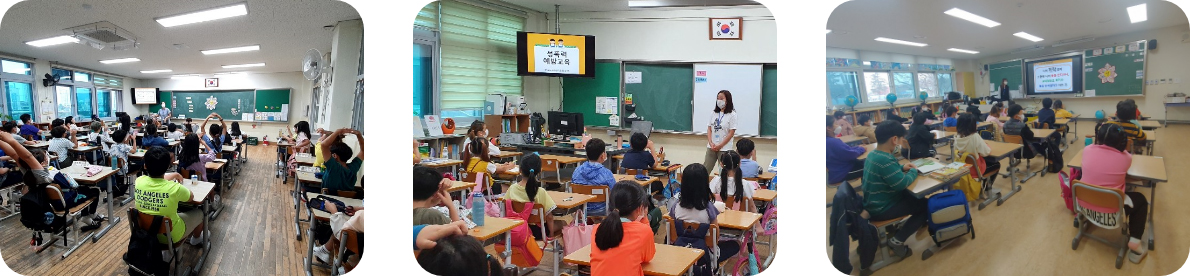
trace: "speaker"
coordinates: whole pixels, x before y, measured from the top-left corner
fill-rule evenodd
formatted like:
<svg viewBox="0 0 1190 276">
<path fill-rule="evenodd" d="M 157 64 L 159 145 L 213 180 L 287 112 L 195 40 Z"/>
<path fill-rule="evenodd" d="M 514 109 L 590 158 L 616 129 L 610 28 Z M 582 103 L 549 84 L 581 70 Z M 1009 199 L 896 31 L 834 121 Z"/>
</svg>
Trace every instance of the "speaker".
<svg viewBox="0 0 1190 276">
<path fill-rule="evenodd" d="M 1149 41 L 1147 46 L 1148 50 L 1156 50 L 1157 48 L 1157 41 L 1154 39 L 1149 40 Z"/>
<path fill-rule="evenodd" d="M 989 65 L 985 64 L 983 67 L 983 71 L 984 69 L 985 71 L 989 70 Z"/>
</svg>

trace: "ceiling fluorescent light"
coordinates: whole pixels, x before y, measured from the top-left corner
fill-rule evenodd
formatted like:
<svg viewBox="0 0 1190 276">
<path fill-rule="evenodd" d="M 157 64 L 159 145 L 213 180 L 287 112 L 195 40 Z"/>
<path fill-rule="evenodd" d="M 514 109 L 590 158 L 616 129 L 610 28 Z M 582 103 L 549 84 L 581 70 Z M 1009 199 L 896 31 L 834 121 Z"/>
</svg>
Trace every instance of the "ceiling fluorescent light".
<svg viewBox="0 0 1190 276">
<path fill-rule="evenodd" d="M 1058 47 L 1075 44 L 1093 41 L 1096 37 L 1083 37 L 1081 38 L 1071 39 L 1059 41 L 1057 44 L 1052 45 L 1052 47 Z"/>
<path fill-rule="evenodd" d="M 65 35 L 49 38 L 25 42 L 25 44 L 36 47 L 42 47 L 55 45 L 69 43 L 77 43 L 79 40 L 71 36 Z"/>
<path fill-rule="evenodd" d="M 978 51 L 974 51 L 962 49 L 954 48 L 949 48 L 948 51 L 958 52 L 963 53 L 972 54 L 976 54 L 980 53 Z"/>
<path fill-rule="evenodd" d="M 251 64 L 228 65 L 224 65 L 221 67 L 227 69 L 236 68 L 257 67 L 265 66 L 265 63 L 253 63 Z"/>
<path fill-rule="evenodd" d="M 172 72 L 172 70 L 168 69 L 161 69 L 159 70 L 148 70 L 140 71 L 140 72 L 145 74 L 162 73 Z"/>
<path fill-rule="evenodd" d="M 1038 42 L 1043 40 L 1042 38 L 1023 32 L 1019 32 L 1012 34 L 1015 36 L 1032 41 L 1033 42 Z"/>
<path fill-rule="evenodd" d="M 247 15 L 246 3 L 241 3 L 235 5 L 201 11 L 186 14 L 154 19 L 164 27 L 171 27 L 189 24 L 240 16 Z"/>
<path fill-rule="evenodd" d="M 209 55 L 240 52 L 251 51 L 256 51 L 260 49 L 259 45 L 251 45 L 253 46 L 248 46 L 228 48 L 223 49 L 207 50 L 200 51 L 205 55 Z"/>
<path fill-rule="evenodd" d="M 124 63 L 141 61 L 137 58 L 119 58 L 121 59 L 100 60 L 99 62 L 103 63 L 104 64 L 111 64 Z"/>
<path fill-rule="evenodd" d="M 1000 25 L 1000 23 L 991 20 L 957 8 L 953 8 L 944 12 L 946 14 L 978 24 L 991 28 L 991 27 L 995 27 Z"/>
<path fill-rule="evenodd" d="M 690 7 L 730 6 L 760 5 L 758 2 L 750 0 L 705 0 L 695 1 L 673 0 L 663 0 L 641 1 L 634 0 L 632 1 L 628 1 L 628 8 L 657 8 Z"/>
<path fill-rule="evenodd" d="M 216 73 L 213 75 L 242 75 L 247 74 L 244 72 L 227 72 L 223 73 Z"/>
<path fill-rule="evenodd" d="M 879 37 L 874 40 L 889 43 L 899 44 L 912 46 L 921 47 L 927 46 L 927 44 L 907 41 L 893 39 L 881 37 Z"/>
<path fill-rule="evenodd" d="M 195 78 L 201 76 L 197 74 L 188 74 L 186 75 L 177 75 L 171 76 L 171 79 L 180 79 Z"/>
<path fill-rule="evenodd" d="M 1141 4 L 1133 6 L 1127 8 L 1127 12 L 1132 23 L 1142 22 L 1147 20 L 1147 4 Z"/>
</svg>

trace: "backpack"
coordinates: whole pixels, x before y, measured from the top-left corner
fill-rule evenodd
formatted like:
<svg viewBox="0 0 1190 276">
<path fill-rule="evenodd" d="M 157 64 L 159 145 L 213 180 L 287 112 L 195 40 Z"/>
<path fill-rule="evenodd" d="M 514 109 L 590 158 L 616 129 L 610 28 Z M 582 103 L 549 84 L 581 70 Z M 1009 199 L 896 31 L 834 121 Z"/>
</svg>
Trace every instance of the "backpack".
<svg viewBox="0 0 1190 276">
<path fill-rule="evenodd" d="M 1071 187 L 1072 189 L 1072 180 L 1077 180 L 1081 179 L 1082 170 L 1078 168 L 1072 168 L 1069 175 L 1065 172 L 1059 172 L 1059 179 L 1061 191 L 1061 195 L 1065 203 L 1068 210 L 1069 210 L 1075 215 L 1075 211 L 1073 207 L 1073 201 Z"/>
<path fill-rule="evenodd" d="M 129 275 L 146 275 L 142 272 L 148 273 L 147 275 L 169 275 L 170 265 L 163 258 L 162 254 L 163 246 L 158 240 L 155 231 L 146 230 L 140 227 L 131 227 L 132 231 L 128 245 L 127 252 L 123 255 L 123 259 L 129 266 L 128 271 Z M 150 229 L 160 229 L 163 220 L 161 216 L 155 216 L 149 228 Z M 136 224 L 135 216 L 136 211 L 129 211 L 135 218 L 129 223 Z"/>
<path fill-rule="evenodd" d="M 65 208 L 60 201 L 50 200 L 45 190 L 46 185 L 39 185 L 28 190 L 28 193 L 24 195 L 20 198 L 21 224 L 35 231 L 56 233 L 62 230 L 65 226 L 65 217 L 54 215 L 53 209 L 61 210 Z"/>
<path fill-rule="evenodd" d="M 1047 154 L 1049 154 L 1048 158 L 1051 162 L 1047 168 L 1049 173 L 1057 173 L 1063 170 L 1064 164 L 1062 153 L 1057 144 L 1061 142 L 1055 141 L 1050 141 L 1048 147 Z"/>
<path fill-rule="evenodd" d="M 693 248 L 703 250 L 704 253 L 690 270 L 694 270 L 694 275 L 701 276 L 705 276 L 712 275 L 713 266 L 717 263 L 711 259 L 711 252 L 706 243 L 706 237 L 710 229 L 710 224 L 705 223 L 699 224 L 698 228 L 689 228 L 683 227 L 684 221 L 676 218 L 674 211 L 677 207 L 669 209 L 670 217 L 674 219 L 676 225 L 675 229 L 676 239 L 672 242 L 674 246 Z M 709 204 L 707 207 L 708 214 L 712 214 L 711 209 L 716 208 Z"/>
<path fill-rule="evenodd" d="M 969 233 L 971 234 L 971 238 L 974 239 L 974 231 L 967 201 L 967 196 L 960 190 L 952 190 L 934 195 L 928 198 L 928 211 L 927 224 L 930 235 L 937 246 L 941 247 L 941 243 L 957 238 Z"/>
</svg>

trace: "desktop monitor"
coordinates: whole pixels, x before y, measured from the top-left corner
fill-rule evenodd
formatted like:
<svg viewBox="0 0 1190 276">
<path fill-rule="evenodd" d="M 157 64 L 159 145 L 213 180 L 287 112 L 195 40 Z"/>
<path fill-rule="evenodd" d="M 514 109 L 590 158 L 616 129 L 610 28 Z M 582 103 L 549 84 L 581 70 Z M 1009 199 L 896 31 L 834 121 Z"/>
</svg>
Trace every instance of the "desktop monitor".
<svg viewBox="0 0 1190 276">
<path fill-rule="evenodd" d="M 632 133 L 643 133 L 646 137 L 650 137 L 651 133 L 653 129 L 652 122 L 650 121 L 633 121 L 631 127 Z"/>
<path fill-rule="evenodd" d="M 554 111 L 548 111 L 548 122 L 550 134 L 568 136 L 581 136 L 583 132 L 584 124 L 583 118 L 581 113 Z"/>
</svg>

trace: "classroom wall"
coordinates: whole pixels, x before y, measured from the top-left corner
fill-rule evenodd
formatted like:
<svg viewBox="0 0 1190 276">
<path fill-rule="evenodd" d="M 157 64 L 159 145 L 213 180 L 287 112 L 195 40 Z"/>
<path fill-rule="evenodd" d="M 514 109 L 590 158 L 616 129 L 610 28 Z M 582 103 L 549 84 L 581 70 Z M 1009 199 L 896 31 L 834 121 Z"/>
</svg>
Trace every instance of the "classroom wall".
<svg viewBox="0 0 1190 276">
<path fill-rule="evenodd" d="M 305 79 L 301 72 L 287 72 L 285 73 L 253 73 L 238 75 L 220 75 L 220 88 L 205 88 L 203 81 L 206 76 L 180 79 L 151 79 L 139 80 L 140 87 L 157 87 L 163 91 L 184 90 L 191 90 L 195 91 L 208 90 L 261 89 L 280 88 L 291 88 L 290 100 L 289 123 L 241 123 L 241 131 L 250 135 L 260 137 L 268 134 L 272 140 L 276 135 L 278 130 L 284 131 L 286 126 L 304 120 L 309 120 L 306 114 L 307 107 L 311 104 L 313 83 Z M 148 112 L 148 106 L 141 105 L 139 113 L 129 113 L 134 116 Z"/>
<path fill-rule="evenodd" d="M 1146 79 L 1177 78 L 1182 80 L 1182 84 L 1146 85 L 1144 89 L 1144 96 L 1130 96 L 1083 98 L 1062 98 L 1064 102 L 1072 112 L 1084 114 L 1083 118 L 1088 118 L 1096 110 L 1104 110 L 1109 114 L 1114 112 L 1116 103 L 1129 98 L 1136 100 L 1141 112 L 1146 116 L 1150 116 L 1157 120 L 1190 121 L 1190 108 L 1181 108 L 1177 107 L 1169 109 L 1169 118 L 1165 116 L 1164 98 L 1166 94 L 1178 92 L 1190 94 L 1190 74 L 1185 65 L 1185 61 L 1190 60 L 1190 39 L 1183 39 L 1183 35 L 1190 35 L 1190 26 L 1181 25 L 1097 38 L 1091 42 L 1046 49 L 1026 54 L 1008 54 L 979 59 L 978 66 L 1018 58 L 1030 58 L 1071 51 L 1102 47 L 1141 40 L 1156 39 L 1158 43 L 1158 49 L 1149 51 L 1146 62 Z M 976 88 L 981 96 L 990 96 L 988 75 L 980 76 Z M 1040 105 L 1040 100 L 1024 100 L 1022 105 Z"/>
<path fill-rule="evenodd" d="M 315 127 L 322 127 L 328 129 L 335 129 L 351 126 L 356 86 L 358 78 L 358 68 L 360 52 L 360 48 L 363 42 L 363 26 L 361 20 L 350 20 L 337 23 L 334 31 L 332 43 L 331 58 L 333 68 L 330 89 L 324 91 L 323 95 L 326 100 L 321 101 L 327 110 L 336 112 L 324 112 L 325 118 L 320 119 Z"/>
</svg>

